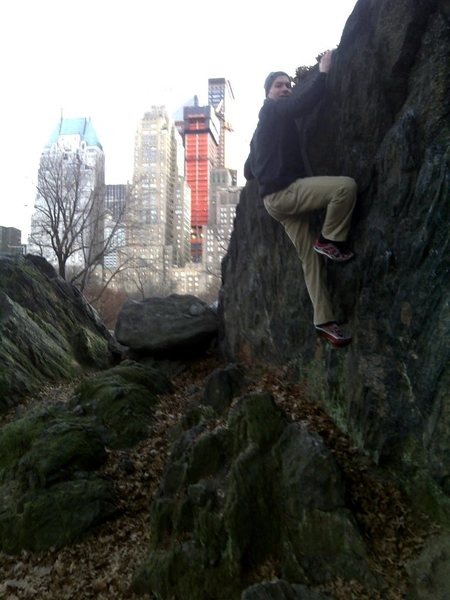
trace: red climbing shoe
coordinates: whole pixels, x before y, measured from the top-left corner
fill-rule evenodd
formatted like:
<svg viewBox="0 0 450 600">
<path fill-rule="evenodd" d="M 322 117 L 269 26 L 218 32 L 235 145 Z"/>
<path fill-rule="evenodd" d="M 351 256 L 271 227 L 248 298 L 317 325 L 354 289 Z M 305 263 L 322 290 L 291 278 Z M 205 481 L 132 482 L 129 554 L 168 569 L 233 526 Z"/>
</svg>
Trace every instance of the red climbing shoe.
<svg viewBox="0 0 450 600">
<path fill-rule="evenodd" d="M 315 328 L 319 336 L 324 338 L 332 345 L 336 347 L 342 347 L 350 344 L 352 340 L 352 336 L 348 333 L 343 330 L 336 322 L 331 322 L 320 325 L 317 325 Z"/>
<path fill-rule="evenodd" d="M 319 237 L 315 243 L 313 247 L 315 251 L 321 254 L 334 261 L 339 262 L 345 262 L 349 260 L 354 257 L 354 253 L 347 247 L 341 242 L 335 243 L 331 241 L 327 240 L 322 241 Z"/>
</svg>

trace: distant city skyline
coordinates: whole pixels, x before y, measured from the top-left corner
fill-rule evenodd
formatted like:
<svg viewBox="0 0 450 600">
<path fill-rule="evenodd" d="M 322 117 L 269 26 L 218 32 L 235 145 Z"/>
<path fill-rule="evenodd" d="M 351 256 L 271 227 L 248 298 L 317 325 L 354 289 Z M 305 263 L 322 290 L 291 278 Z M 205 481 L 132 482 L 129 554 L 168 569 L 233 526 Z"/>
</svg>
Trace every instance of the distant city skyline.
<svg viewBox="0 0 450 600">
<path fill-rule="evenodd" d="M 85 291 L 110 282 L 114 276 L 113 286 L 135 296 L 175 292 L 199 295 L 204 298 L 215 298 L 220 280 L 220 263 L 226 252 L 233 227 L 240 188 L 235 185 L 235 171 L 227 168 L 227 137 L 230 127 L 227 110 L 233 102 L 232 94 L 228 96 L 226 79 L 209 80 L 211 105 L 199 106 L 196 97 L 174 122 L 164 106 L 154 106 L 143 116 L 135 138 L 133 179 L 131 184 L 105 184 L 104 153 L 91 119 L 85 118 L 61 118 L 41 156 L 39 172 L 39 195 L 36 202 L 27 249 L 20 242 L 20 230 L 0 226 L 0 239 L 3 253 L 26 251 L 42 255 L 55 266 L 61 276 L 68 277 Z"/>
<path fill-rule="evenodd" d="M 117 0 L 80 1 L 75 5 L 65 0 L 45 0 L 35 3 L 19 0 L 14 3 L 4 3 L 0 8 L 1 23 L 0 50 L 4 58 L 0 73 L 3 92 L 1 100 L 4 142 L 1 147 L 2 191 L 0 198 L 0 225 L 20 229 L 25 239 L 29 232 L 40 155 L 61 115 L 68 117 L 90 117 L 105 152 L 106 182 L 110 184 L 126 183 L 132 179 L 134 137 L 139 121 L 151 105 L 166 105 L 170 116 L 196 94 L 201 104 L 207 104 L 208 78 L 223 77 L 231 81 L 236 101 L 235 135 L 238 182 L 243 183 L 242 170 L 251 136 L 257 121 L 257 115 L 264 98 L 263 83 L 268 71 L 281 68 L 294 76 L 297 67 L 303 64 L 314 64 L 317 54 L 338 44 L 346 21 L 355 5 L 355 0 L 326 0 L 294 5 L 286 0 L 279 0 L 275 14 L 273 3 L 249 2 L 244 4 L 231 0 L 225 6 L 197 0 L 194 12 L 169 2 L 154 6 L 144 0 L 130 0 L 125 4 Z"/>
</svg>

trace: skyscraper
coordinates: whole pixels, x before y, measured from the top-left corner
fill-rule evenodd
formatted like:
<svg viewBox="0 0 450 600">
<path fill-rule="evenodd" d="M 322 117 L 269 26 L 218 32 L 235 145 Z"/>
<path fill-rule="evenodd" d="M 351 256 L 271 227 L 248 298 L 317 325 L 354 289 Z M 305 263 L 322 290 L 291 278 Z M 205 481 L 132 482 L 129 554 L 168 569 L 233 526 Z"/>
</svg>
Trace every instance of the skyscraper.
<svg viewBox="0 0 450 600">
<path fill-rule="evenodd" d="M 106 270 L 110 272 L 119 268 L 127 261 L 126 252 L 126 214 L 131 196 L 131 184 L 108 184 L 105 189 L 105 240 L 111 238 L 109 247 L 103 258 L 103 264 Z"/>
<path fill-rule="evenodd" d="M 214 290 L 218 291 L 221 279 L 221 262 L 227 251 L 231 234 L 233 229 L 235 216 L 240 193 L 242 188 L 233 185 L 232 176 L 229 169 L 221 168 L 212 170 L 211 179 L 211 190 L 208 225 L 205 229 L 204 250 L 202 260 L 206 276 L 205 282 L 207 291 Z"/>
<path fill-rule="evenodd" d="M 105 160 L 103 150 L 90 118 L 62 118 L 51 135 L 41 155 L 38 173 L 38 191 L 31 226 L 30 251 L 40 253 L 53 263 L 57 262 L 62 275 L 66 264 L 79 269 L 101 263 L 101 245 L 103 240 L 104 212 Z"/>
<path fill-rule="evenodd" d="M 213 106 L 220 123 L 220 136 L 216 166 L 220 168 L 223 167 L 230 168 L 232 161 L 229 144 L 230 138 L 230 134 L 233 130 L 232 121 L 234 105 L 234 94 L 230 82 L 224 78 L 208 78 L 208 104 Z"/>
<path fill-rule="evenodd" d="M 135 266 L 135 275 L 141 281 L 146 277 L 148 291 L 169 291 L 171 276 L 171 269 L 174 264 L 181 265 L 188 259 L 190 232 L 188 225 L 190 221 L 189 194 L 184 183 L 184 168 L 181 149 L 181 140 L 173 122 L 169 117 L 164 106 L 153 106 L 144 116 L 138 126 L 135 138 L 133 192 L 127 219 L 128 233 L 127 244 Z"/>
<path fill-rule="evenodd" d="M 199 106 L 197 98 L 193 106 L 185 106 L 183 115 L 184 119 L 183 128 L 186 168 L 186 180 L 191 190 L 191 258 L 193 262 L 201 262 L 202 256 L 202 241 L 205 227 L 208 221 L 208 211 L 210 188 L 210 178 L 211 170 L 217 165 L 217 150 L 220 140 L 220 124 L 212 106 Z"/>
</svg>

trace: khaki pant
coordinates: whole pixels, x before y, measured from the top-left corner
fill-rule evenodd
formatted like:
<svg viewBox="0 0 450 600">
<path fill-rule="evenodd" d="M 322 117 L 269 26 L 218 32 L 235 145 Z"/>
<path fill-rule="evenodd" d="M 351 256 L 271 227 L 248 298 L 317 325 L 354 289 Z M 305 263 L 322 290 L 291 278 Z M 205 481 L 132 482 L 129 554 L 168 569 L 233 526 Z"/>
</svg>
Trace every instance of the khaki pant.
<svg viewBox="0 0 450 600">
<path fill-rule="evenodd" d="M 314 325 L 336 320 L 326 285 L 324 258 L 313 250 L 315 239 L 310 229 L 308 213 L 320 209 L 327 209 L 322 229 L 322 235 L 327 239 L 334 241 L 346 241 L 351 223 L 351 218 L 356 199 L 356 183 L 352 178 L 343 176 L 322 176 L 318 177 L 301 178 L 295 181 L 287 188 L 264 197 L 264 205 L 269 214 L 283 225 L 287 234 L 295 246 L 303 267 L 305 281 L 314 309 Z"/>
</svg>

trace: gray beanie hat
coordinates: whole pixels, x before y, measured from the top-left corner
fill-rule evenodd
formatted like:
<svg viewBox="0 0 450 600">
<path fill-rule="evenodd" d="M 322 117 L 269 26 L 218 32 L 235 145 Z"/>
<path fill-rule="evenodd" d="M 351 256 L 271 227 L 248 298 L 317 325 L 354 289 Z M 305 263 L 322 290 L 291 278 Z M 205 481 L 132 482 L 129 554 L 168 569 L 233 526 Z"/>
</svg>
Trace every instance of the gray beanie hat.
<svg viewBox="0 0 450 600">
<path fill-rule="evenodd" d="M 282 71 L 280 71 L 270 72 L 266 79 L 264 83 L 265 94 L 266 96 L 267 97 L 271 87 L 275 79 L 280 76 L 287 76 L 290 81 L 290 76 L 286 73 Z"/>
</svg>

